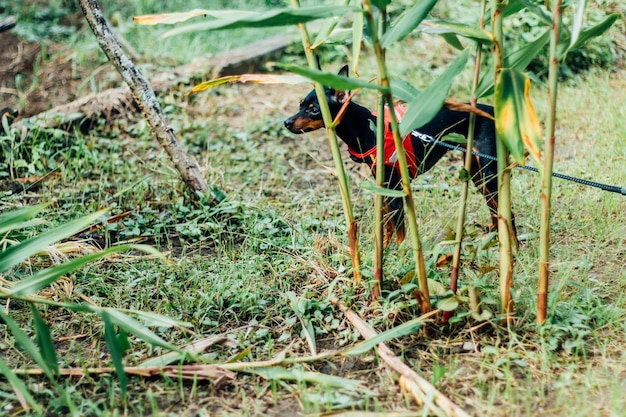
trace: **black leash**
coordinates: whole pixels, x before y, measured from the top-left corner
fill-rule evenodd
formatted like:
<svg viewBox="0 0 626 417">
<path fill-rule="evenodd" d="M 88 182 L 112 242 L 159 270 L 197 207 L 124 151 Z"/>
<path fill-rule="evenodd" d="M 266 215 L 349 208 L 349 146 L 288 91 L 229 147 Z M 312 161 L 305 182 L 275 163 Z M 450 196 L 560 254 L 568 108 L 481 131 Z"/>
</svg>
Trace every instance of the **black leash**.
<svg viewBox="0 0 626 417">
<path fill-rule="evenodd" d="M 626 187 L 621 187 L 608 185 L 595 182 L 553 172 L 551 176 L 574 182 L 584 185 L 602 189 L 602 190 L 626 195 Z M 448 143 L 438 140 L 427 140 L 420 138 L 425 142 L 433 142 L 437 145 L 445 147 L 449 149 L 467 152 L 466 148 L 461 146 Z M 497 162 L 497 158 L 480 152 L 472 151 L 472 155 L 487 159 Z M 516 165 L 520 168 L 535 172 L 539 172 L 537 168 L 525 165 Z"/>
</svg>

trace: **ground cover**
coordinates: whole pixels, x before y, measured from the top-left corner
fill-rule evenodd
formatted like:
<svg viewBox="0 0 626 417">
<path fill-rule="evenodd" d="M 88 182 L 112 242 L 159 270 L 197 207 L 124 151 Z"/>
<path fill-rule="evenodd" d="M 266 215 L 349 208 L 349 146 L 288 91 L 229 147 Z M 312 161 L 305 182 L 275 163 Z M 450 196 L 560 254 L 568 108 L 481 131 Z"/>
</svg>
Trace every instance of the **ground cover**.
<svg viewBox="0 0 626 417">
<path fill-rule="evenodd" d="M 392 247 L 387 254 L 387 278 L 380 305 L 370 306 L 365 288 L 352 288 L 340 200 L 332 174 L 332 161 L 323 134 L 291 135 L 282 127 L 282 120 L 293 112 L 308 86 L 272 87 L 233 84 L 198 96 L 183 96 L 184 88 L 162 96 L 162 105 L 188 150 L 196 157 L 208 181 L 223 191 L 226 199 L 215 208 L 192 202 L 138 114 L 105 120 L 93 131 L 43 131 L 23 139 L 5 135 L 0 139 L 7 173 L 3 178 L 2 210 L 46 201 L 52 203 L 42 216 L 55 224 L 107 206 L 113 215 L 130 211 L 131 215 L 84 240 L 85 247 L 139 239 L 165 252 L 169 263 L 138 255 L 112 257 L 85 268 L 40 295 L 47 298 L 150 311 L 191 323 L 189 328 L 157 329 L 158 335 L 179 346 L 210 336 L 222 335 L 225 339 L 207 348 L 207 358 L 216 362 L 270 360 L 282 352 L 288 357 L 311 356 L 305 322 L 313 328 L 318 353 L 338 350 L 356 343 L 358 335 L 329 300 L 337 296 L 381 331 L 411 319 L 419 312 L 411 295 L 415 285 L 403 279 L 412 266 L 408 246 Z M 515 211 L 525 239 L 516 262 L 515 296 L 518 318 L 513 329 L 502 328 L 496 319 L 478 322 L 467 315 L 451 326 L 393 340 L 389 344 L 404 361 L 427 377 L 450 398 L 474 415 L 620 415 L 625 408 L 626 360 L 624 353 L 626 302 L 624 197 L 561 181 L 555 181 L 554 264 L 549 324 L 540 328 L 534 326 L 538 187 L 534 173 L 514 172 Z M 420 412 L 399 390 L 395 376 L 383 367 L 372 353 L 356 357 L 337 356 L 290 366 L 291 370 L 314 371 L 362 382 L 359 388 L 265 378 L 241 372 L 226 386 L 169 378 L 131 378 L 128 404 L 119 406 L 120 387 L 114 375 L 62 379 L 62 384 L 84 414 L 227 415 L 292 415 L 351 410 Z M 612 184 L 622 184 L 626 145 L 626 70 L 623 65 L 614 72 L 594 71 L 564 83 L 560 96 L 556 171 Z M 450 155 L 447 161 L 413 183 L 431 278 L 445 285 L 449 266 L 439 257 L 452 249 L 447 242 L 454 224 L 460 155 Z M 103 339 L 103 325 L 97 317 L 48 307 L 41 312 L 52 331 L 63 366 L 82 368 L 110 365 Z M 488 217 L 479 195 L 472 193 L 461 292 L 470 284 L 480 289 L 487 307 L 495 312 L 497 250 L 492 236 L 482 229 Z M 29 72 L 37 76 L 32 91 L 56 92 L 37 102 L 65 100 L 99 67 L 88 67 L 73 82 L 62 83 L 65 49 L 42 61 Z M 360 187 L 370 173 L 347 160 L 363 237 L 370 236 L 371 195 Z M 33 376 L 26 381 L 51 415 L 66 412 L 56 393 L 44 380 Z M 9 334 L 2 328 L 2 358 L 15 368 L 31 365 Z M 163 352 L 131 337 L 125 362 L 132 366 Z M 1 410 L 9 415 L 21 412 L 10 385 L 2 379 Z M 12 302 L 7 307 L 24 328 L 32 330 L 28 307 Z M 364 263 L 371 266 L 368 238 L 364 238 Z M 406 47 L 424 51 L 423 40 Z M 363 103 L 374 102 L 366 94 L 357 98 Z M 15 274 L 26 274 L 32 266 L 26 266 Z M 109 69 L 97 72 L 108 80 Z M 22 108 L 31 109 L 26 95 Z"/>
</svg>

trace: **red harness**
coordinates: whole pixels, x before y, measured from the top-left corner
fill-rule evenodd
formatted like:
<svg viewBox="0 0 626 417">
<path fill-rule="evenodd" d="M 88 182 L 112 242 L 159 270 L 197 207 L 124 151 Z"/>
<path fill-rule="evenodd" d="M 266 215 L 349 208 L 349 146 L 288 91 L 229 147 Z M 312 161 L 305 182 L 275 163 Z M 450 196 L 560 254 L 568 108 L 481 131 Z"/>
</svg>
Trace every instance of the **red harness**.
<svg viewBox="0 0 626 417">
<path fill-rule="evenodd" d="M 384 164 L 393 168 L 399 171 L 399 166 L 397 160 L 397 154 L 393 136 L 390 126 L 390 115 L 389 108 L 385 107 L 384 114 Z M 410 134 L 404 138 L 403 143 L 410 175 L 413 179 L 417 177 L 417 163 Z M 350 155 L 356 160 L 365 162 L 371 167 L 376 165 L 376 153 L 377 147 L 375 146 L 364 153 L 357 153 L 354 149 L 348 148 Z M 394 107 L 396 118 L 399 122 L 406 112 L 407 108 L 401 104 Z M 377 116 L 376 112 L 372 113 Z"/>
</svg>

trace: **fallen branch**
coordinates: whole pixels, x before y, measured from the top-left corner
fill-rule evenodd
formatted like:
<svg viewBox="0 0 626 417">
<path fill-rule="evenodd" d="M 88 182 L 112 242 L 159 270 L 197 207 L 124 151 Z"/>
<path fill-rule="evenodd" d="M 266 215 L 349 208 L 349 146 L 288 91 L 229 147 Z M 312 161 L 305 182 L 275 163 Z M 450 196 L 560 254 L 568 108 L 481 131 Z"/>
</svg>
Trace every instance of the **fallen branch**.
<svg viewBox="0 0 626 417">
<path fill-rule="evenodd" d="M 197 165 L 184 151 L 180 145 L 172 128 L 167 121 L 161 109 L 158 101 L 148 82 L 124 52 L 112 31 L 98 4 L 95 0 L 79 0 L 81 8 L 102 49 L 129 87 L 134 99 L 161 145 L 166 151 L 183 180 L 190 189 L 206 196 L 209 192 L 209 188 Z M 214 196 L 209 196 L 213 202 L 217 202 Z"/>
<path fill-rule="evenodd" d="M 152 77 L 150 81 L 153 91 L 157 94 L 170 90 L 181 84 L 186 85 L 193 83 L 195 79 L 202 79 L 253 72 L 270 59 L 278 55 L 286 48 L 293 43 L 293 36 L 282 34 L 212 56 L 206 56 L 195 59 L 190 63 L 167 70 Z M 103 116 L 107 118 L 120 113 L 134 113 L 137 109 L 128 87 L 124 86 L 86 95 L 70 103 L 63 104 L 31 117 L 15 121 L 11 127 L 24 135 L 29 129 L 58 128 L 95 119 Z"/>
<path fill-rule="evenodd" d="M 428 406 L 432 412 L 440 416 L 457 417 L 470 417 L 466 412 L 446 397 L 425 379 L 420 376 L 412 369 L 404 363 L 394 354 L 392 350 L 383 343 L 380 343 L 377 349 L 379 355 L 385 364 L 400 374 L 400 381 L 401 387 L 407 390 L 419 404 L 424 404 Z M 369 339 L 377 335 L 376 331 L 367 323 L 360 318 L 358 314 L 339 303 L 338 306 L 345 313 L 346 317 L 365 339 Z"/>
</svg>

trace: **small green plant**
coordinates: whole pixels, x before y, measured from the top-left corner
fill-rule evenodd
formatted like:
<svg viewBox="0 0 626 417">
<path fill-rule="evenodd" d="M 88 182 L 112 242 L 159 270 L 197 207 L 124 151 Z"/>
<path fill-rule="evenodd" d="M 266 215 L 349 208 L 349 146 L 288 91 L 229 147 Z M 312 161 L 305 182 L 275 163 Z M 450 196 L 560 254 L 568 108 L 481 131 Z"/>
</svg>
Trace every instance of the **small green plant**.
<svg viewBox="0 0 626 417">
<path fill-rule="evenodd" d="M 123 360 L 124 353 L 128 348 L 128 334 L 133 334 L 146 342 L 172 350 L 178 350 L 128 314 L 141 316 L 142 312 L 132 312 L 111 308 L 103 308 L 91 305 L 54 301 L 37 296 L 38 292 L 89 263 L 113 254 L 135 249 L 159 256 L 158 252 L 149 247 L 138 245 L 120 245 L 75 258 L 54 266 L 34 271 L 30 268 L 21 271 L 19 266 L 30 258 L 38 256 L 53 244 L 78 233 L 95 222 L 103 215 L 104 211 L 85 216 L 32 237 L 25 237 L 21 229 L 33 224 L 32 218 L 44 209 L 44 204 L 0 214 L 0 234 L 3 238 L 0 256 L 0 273 L 9 278 L 0 289 L 0 299 L 8 301 L 0 310 L 0 316 L 9 333 L 13 335 L 15 343 L 13 347 L 23 349 L 29 358 L 34 361 L 54 387 L 56 397 L 63 402 L 63 407 L 72 415 L 78 415 L 79 411 L 68 393 L 59 381 L 60 371 L 55 344 L 48 326 L 40 313 L 40 308 L 59 308 L 83 314 L 94 313 L 100 316 L 105 325 L 105 340 L 120 383 L 123 402 L 126 398 L 128 381 L 124 371 Z M 18 376 L 7 364 L 4 359 L 0 358 L 0 371 L 11 383 L 14 392 L 24 409 L 42 413 L 44 408 Z M 24 306 L 29 306 L 33 322 L 27 331 L 13 316 L 16 311 L 20 312 Z M 170 326 L 174 321 L 153 316 L 153 324 Z M 27 335 L 31 328 L 35 334 L 35 342 Z"/>
</svg>

